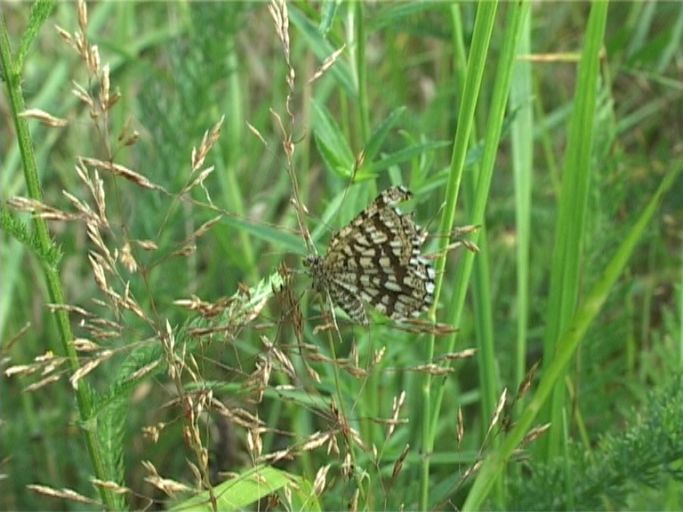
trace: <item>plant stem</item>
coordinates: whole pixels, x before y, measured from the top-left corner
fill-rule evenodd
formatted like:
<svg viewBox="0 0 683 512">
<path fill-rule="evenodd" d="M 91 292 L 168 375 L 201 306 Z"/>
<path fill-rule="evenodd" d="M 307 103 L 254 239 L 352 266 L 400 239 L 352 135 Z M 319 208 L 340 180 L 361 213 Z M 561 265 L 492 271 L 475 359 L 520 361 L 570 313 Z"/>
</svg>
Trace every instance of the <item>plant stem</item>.
<svg viewBox="0 0 683 512">
<path fill-rule="evenodd" d="M 42 201 L 42 192 L 39 180 L 32 141 L 26 120 L 18 115 L 25 110 L 21 84 L 21 71 L 14 62 L 4 14 L 0 13 L 0 61 L 4 73 L 11 113 L 16 132 L 21 155 L 28 194 L 31 199 Z M 109 480 L 110 476 L 106 472 L 96 435 L 96 429 L 91 418 L 92 404 L 91 390 L 84 380 L 79 380 L 76 389 L 77 403 L 82 424 L 82 429 L 95 475 L 100 480 Z M 80 369 L 80 363 L 73 342 L 73 336 L 68 315 L 64 310 L 55 310 L 54 315 L 63 351 L 67 358 L 72 373 Z M 54 304 L 65 304 L 58 270 L 42 259 L 41 264 L 46 281 L 50 301 Z M 37 243 L 44 254 L 54 250 L 54 244 L 50 237 L 46 221 L 37 216 L 33 218 Z M 104 506 L 111 510 L 116 508 L 116 501 L 112 492 L 100 486 L 99 491 Z"/>
<path fill-rule="evenodd" d="M 456 205 L 466 158 L 467 150 L 474 119 L 474 113 L 480 88 L 498 2 L 483 2 L 478 5 L 470 55 L 467 65 L 466 80 L 462 91 L 457 128 L 455 135 L 446 194 L 446 203 L 440 226 L 439 233 L 450 233 L 454 225 Z M 440 399 L 433 405 L 431 393 L 432 377 L 429 373 L 425 375 L 422 387 L 423 403 L 422 428 L 422 467 L 420 489 L 420 509 L 429 510 L 429 480 L 430 460 L 434 444 L 436 422 L 432 420 L 438 412 Z M 429 320 L 436 323 L 436 311 L 442 289 L 444 272 L 446 261 L 446 247 L 449 242 L 448 237 L 442 237 L 439 250 L 443 253 L 437 263 L 435 297 L 434 304 L 429 313 Z M 426 363 L 430 364 L 434 361 L 435 345 L 435 335 L 431 335 L 428 342 Z"/>
</svg>

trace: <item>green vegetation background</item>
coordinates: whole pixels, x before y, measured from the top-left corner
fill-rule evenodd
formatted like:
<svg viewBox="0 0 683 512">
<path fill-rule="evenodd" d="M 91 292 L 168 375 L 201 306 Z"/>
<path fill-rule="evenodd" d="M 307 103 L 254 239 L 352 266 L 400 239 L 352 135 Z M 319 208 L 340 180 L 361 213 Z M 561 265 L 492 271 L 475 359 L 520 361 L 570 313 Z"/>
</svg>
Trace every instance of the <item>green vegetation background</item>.
<svg viewBox="0 0 683 512">
<path fill-rule="evenodd" d="M 112 507 L 212 506 L 206 495 L 184 490 L 169 496 L 151 483 L 148 460 L 160 475 L 197 490 L 202 455 L 188 439 L 188 424 L 199 433 L 219 509 L 274 506 L 304 509 L 492 508 L 509 509 L 674 509 L 682 507 L 683 403 L 680 374 L 683 355 L 683 182 L 680 178 L 683 124 L 683 6 L 677 3 L 400 3 L 294 2 L 288 6 L 289 61 L 295 73 L 288 118 L 288 63 L 267 3 L 162 3 L 106 2 L 89 5 L 87 35 L 110 70 L 111 89 L 122 96 L 98 128 L 83 103 L 71 93 L 76 81 L 95 96 L 99 86 L 53 26 L 74 33 L 79 25 L 76 3 L 3 4 L 3 50 L 12 44 L 14 68 L 4 53 L 0 150 L 2 205 L 0 259 L 0 509 L 91 509 L 93 504 L 48 497 L 28 484 L 71 490 Z M 295 217 L 293 174 L 317 250 L 324 253 L 326 240 L 390 184 L 405 184 L 416 196 L 407 207 L 434 236 L 425 244 L 439 271 L 438 303 L 423 319 L 437 329 L 407 329 L 376 315 L 369 330 L 352 325 L 339 314 L 339 332 L 319 330 L 326 308 L 313 294 L 300 262 L 307 251 Z M 48 231 L 58 250 L 40 239 L 40 227 L 6 202 L 15 196 L 34 197 L 26 174 L 33 158 L 45 204 L 73 212 L 63 190 L 85 201 L 90 195 L 74 170 L 80 156 L 114 161 L 139 173 L 169 192 L 150 191 L 102 170 L 109 226 L 103 243 L 122 252 L 125 241 L 152 240 L 158 248 L 149 252 L 132 243 L 137 271 L 119 264 L 113 286 L 134 296 L 144 314 L 105 307 L 88 258 L 93 248 L 82 222 L 51 222 Z M 74 344 L 49 307 L 57 285 L 66 303 L 91 310 L 109 336 L 95 337 L 71 314 L 72 335 L 96 342 L 98 350 L 75 357 Z M 253 429 L 208 407 L 193 421 L 184 403 L 206 393 L 229 409 L 245 409 L 263 422 L 260 455 L 293 447 L 290 458 L 274 463 L 258 458 Z M 19 149 L 14 92 L 20 91 L 26 105 L 68 120 L 66 128 L 47 127 L 29 119 L 31 155 Z M 205 163 L 215 167 L 202 186 L 181 194 L 191 177 L 192 151 L 223 115 L 222 132 Z M 206 320 L 175 302 L 195 295 L 211 303 L 230 296 L 240 313 Z M 179 357 L 195 359 L 194 377 L 170 378 L 168 354 L 160 346 L 168 322 Z M 302 312 L 301 340 L 291 312 L 275 296 L 282 261 L 292 269 L 291 291 Z M 445 250 L 454 225 L 482 225 L 470 238 L 481 251 Z M 8 372 L 50 351 L 61 360 L 54 373 Z M 255 400 L 253 373 L 266 361 L 274 366 L 261 400 Z M 316 432 L 331 433 L 340 451 L 306 446 Z M 188 331 L 227 322 L 226 333 L 197 341 Z M 101 357 L 101 364 L 73 388 L 68 379 L 75 370 Z M 541 363 L 528 392 L 515 400 L 518 387 L 536 361 Z M 326 57 L 343 50 L 319 79 L 309 82 Z M 550 423 L 549 431 L 533 442 L 521 441 L 532 429 Z M 114 481 L 129 492 L 120 496 L 91 479 Z M 53 373 L 59 380 L 30 392 L 26 387 Z M 455 351 L 476 347 L 475 357 L 450 362 Z M 264 339 L 285 354 L 293 368 L 277 360 Z M 203 223 L 220 218 L 196 241 L 191 236 Z M 136 130 L 140 138 L 128 147 L 118 137 Z M 140 378 L 134 373 L 157 360 L 162 363 Z M 459 328 L 456 334 L 433 333 L 443 324 Z M 142 433 L 148 426 L 160 427 L 157 441 Z M 508 407 L 498 409 L 502 389 L 508 389 Z M 395 412 L 400 420 L 390 434 L 388 424 Z M 246 320 L 257 303 L 260 315 Z M 405 391 L 400 411 L 393 403 Z"/>
</svg>

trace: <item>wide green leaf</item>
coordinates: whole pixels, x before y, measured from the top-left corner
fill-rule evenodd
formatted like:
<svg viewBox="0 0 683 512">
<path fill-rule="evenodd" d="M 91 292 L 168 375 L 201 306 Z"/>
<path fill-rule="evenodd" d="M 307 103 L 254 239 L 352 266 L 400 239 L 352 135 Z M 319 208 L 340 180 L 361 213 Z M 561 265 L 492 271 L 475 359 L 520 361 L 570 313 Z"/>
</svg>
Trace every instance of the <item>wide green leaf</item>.
<svg viewBox="0 0 683 512">
<path fill-rule="evenodd" d="M 317 498 L 313 491 L 310 482 L 302 478 L 270 466 L 257 466 L 234 478 L 215 486 L 212 491 L 218 510 L 225 511 L 239 510 L 249 506 L 274 493 L 278 493 L 281 504 L 286 504 L 285 489 L 291 493 L 292 501 L 285 509 L 290 510 L 308 510 L 315 511 L 322 510 Z M 175 505 L 170 509 L 174 511 L 213 511 L 209 493 L 205 491 Z"/>
</svg>

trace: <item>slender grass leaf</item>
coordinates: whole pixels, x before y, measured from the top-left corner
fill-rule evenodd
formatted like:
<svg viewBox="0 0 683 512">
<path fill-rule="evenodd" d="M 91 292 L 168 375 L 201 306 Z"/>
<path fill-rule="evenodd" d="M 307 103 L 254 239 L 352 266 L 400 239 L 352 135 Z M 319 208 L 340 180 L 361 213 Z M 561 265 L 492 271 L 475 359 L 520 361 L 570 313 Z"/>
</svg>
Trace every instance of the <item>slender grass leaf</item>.
<svg viewBox="0 0 683 512">
<path fill-rule="evenodd" d="M 392 111 L 382 122 L 371 135 L 365 147 L 364 154 L 364 159 L 369 162 L 372 162 L 379 151 L 390 130 L 397 124 L 403 114 L 406 110 L 406 107 L 402 106 Z"/>
<path fill-rule="evenodd" d="M 539 412 L 550 396 L 557 382 L 564 373 L 576 350 L 588 329 L 599 313 L 617 279 L 624 269 L 639 240 L 643 235 L 647 226 L 660 204 L 664 195 L 672 186 L 683 167 L 683 163 L 678 162 L 674 170 L 665 176 L 656 192 L 613 256 L 599 280 L 595 284 L 584 299 L 558 341 L 554 355 L 545 369 L 537 389 L 513 430 L 504 440 L 498 449 L 491 453 L 484 462 L 462 509 L 467 510 L 475 510 L 480 507 L 494 483 L 505 467 L 507 461 L 522 441 Z"/>
<path fill-rule="evenodd" d="M 430 151 L 447 147 L 451 145 L 450 141 L 435 141 L 429 142 L 419 143 L 390 154 L 383 158 L 371 164 L 372 171 L 380 171 L 409 160 Z M 358 172 L 359 177 L 368 172 L 364 165 Z"/>
<path fill-rule="evenodd" d="M 329 169 L 342 177 L 349 178 L 352 176 L 355 166 L 355 159 L 351 149 L 344 136 L 340 128 L 328 110 L 321 104 L 314 102 L 313 108 L 314 110 L 314 135 L 316 143 L 321 155 Z"/>
<path fill-rule="evenodd" d="M 291 6 L 288 8 L 289 18 L 293 25 L 298 29 L 307 45 L 320 60 L 323 61 L 339 48 L 333 47 L 323 36 L 317 27 L 297 9 Z M 338 59 L 328 72 L 333 76 L 349 97 L 356 98 L 358 94 L 348 63 L 342 59 Z"/>
<path fill-rule="evenodd" d="M 334 22 L 339 7 L 341 3 L 341 0 L 327 0 L 329 1 L 323 2 L 321 19 L 319 25 L 318 29 L 320 33 L 323 37 L 326 37 Z"/>
<path fill-rule="evenodd" d="M 28 53 L 32 44 L 45 21 L 49 16 L 54 5 L 54 0 L 39 0 L 32 5 L 29 21 L 25 31 L 22 36 L 16 62 L 17 71 L 20 75 L 23 68 L 24 60 Z"/>
<path fill-rule="evenodd" d="M 288 252 L 303 255 L 307 253 L 302 239 L 299 237 L 276 228 L 261 224 L 252 223 L 238 217 L 228 216 L 224 216 L 222 222 L 239 229 L 246 231 L 261 240 L 268 242 L 274 246 L 283 249 Z"/>
</svg>

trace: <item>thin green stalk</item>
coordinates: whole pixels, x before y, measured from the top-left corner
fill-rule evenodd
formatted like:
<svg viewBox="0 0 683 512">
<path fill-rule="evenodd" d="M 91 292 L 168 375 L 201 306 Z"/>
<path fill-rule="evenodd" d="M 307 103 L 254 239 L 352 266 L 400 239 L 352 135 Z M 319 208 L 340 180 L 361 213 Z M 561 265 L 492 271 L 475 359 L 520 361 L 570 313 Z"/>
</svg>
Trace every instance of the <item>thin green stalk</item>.
<svg viewBox="0 0 683 512">
<path fill-rule="evenodd" d="M 596 102 L 599 62 L 607 14 L 607 2 L 595 1 L 592 6 L 587 26 L 585 43 L 579 66 L 576 96 L 565 155 L 559 209 L 555 231 L 555 238 L 546 331 L 544 341 L 544 356 L 547 361 L 551 360 L 556 342 L 564 332 L 575 311 L 579 295 L 580 267 L 591 167 L 590 163 Z M 559 454 L 561 447 L 561 423 L 563 410 L 565 406 L 565 395 L 563 383 L 560 379 L 554 392 L 550 415 L 545 417 L 553 424 L 546 440 L 546 456 L 548 460 Z"/>
<path fill-rule="evenodd" d="M 553 192 L 556 197 L 559 196 L 560 184 L 560 172 L 554 147 L 550 128 L 543 128 L 543 125 L 550 125 L 547 121 L 550 117 L 555 117 L 550 113 L 546 113 L 541 88 L 541 82 L 539 76 L 533 76 L 534 104 L 534 116 L 540 121 L 535 128 L 536 134 L 541 148 L 542 156 L 541 160 L 549 176 Z"/>
<path fill-rule="evenodd" d="M 490 261 L 488 249 L 486 227 L 482 226 L 479 236 L 479 250 L 475 263 L 475 270 L 472 281 L 472 305 L 475 329 L 479 383 L 481 418 L 491 418 L 495 408 L 499 385 L 494 347 L 493 322 L 490 274 Z M 478 163 L 473 166 L 472 171 L 464 176 L 464 182 L 468 198 L 475 198 L 477 191 L 477 185 L 481 170 Z M 454 31 L 454 43 L 456 47 L 456 58 L 460 58 L 466 63 L 464 42 L 460 28 L 462 23 L 457 23 L 458 29 Z M 474 146 L 480 140 L 477 131 L 477 126 L 473 126 L 470 138 L 470 144 Z M 465 78 L 464 68 L 457 71 L 459 83 L 464 83 Z M 471 205 L 466 205 L 467 211 L 466 218 L 471 218 Z M 486 427 L 485 419 L 481 425 L 483 437 Z M 499 497 L 501 506 L 503 494 L 501 485 Z M 481 124 L 485 126 L 485 119 L 481 116 Z M 490 442 L 498 443 L 494 437 Z M 434 418 L 436 423 L 438 416 L 437 412 Z"/>
<path fill-rule="evenodd" d="M 346 402 L 348 396 L 342 392 L 341 381 L 341 377 L 338 364 L 335 363 L 331 365 L 333 373 L 333 377 L 339 412 L 344 421 L 351 421 L 347 413 Z M 354 471 L 354 476 L 361 497 L 366 505 L 372 503 L 374 496 L 372 493 L 372 489 L 362 477 L 359 472 Z M 342 340 L 334 338 L 333 332 L 339 336 L 339 332 L 336 328 L 335 330 L 328 330 L 327 336 L 330 349 L 330 353 L 333 361 L 337 361 L 336 344 Z M 356 443 L 349 439 L 348 434 L 344 436 L 347 445 L 348 453 L 351 459 L 352 466 L 357 468 L 357 456 L 356 452 L 358 448 Z M 327 301 L 331 309 L 334 306 L 328 296 Z M 358 428 L 357 424 L 353 426 Z M 336 326 L 336 318 L 334 322 Z"/>
<path fill-rule="evenodd" d="M 454 144 L 446 193 L 446 204 L 442 217 L 439 233 L 450 233 L 454 227 L 455 212 L 474 115 L 475 108 L 481 86 L 481 82 L 498 3 L 494 2 L 483 2 L 478 5 L 469 59 L 467 65 L 466 81 L 462 90 L 457 129 L 454 139 Z M 420 489 L 420 508 L 424 510 L 429 509 L 429 481 L 430 459 L 433 449 L 436 427 L 436 423 L 432 418 L 433 414 L 438 412 L 439 400 L 433 410 L 431 391 L 432 379 L 431 374 L 426 374 L 422 385 L 423 403 L 423 416 L 422 445 L 423 453 Z M 429 318 L 432 322 L 436 322 L 436 314 L 443 283 L 444 272 L 446 261 L 446 249 L 449 242 L 448 237 L 442 237 L 439 249 L 443 254 L 437 263 L 435 297 L 434 306 L 430 309 Z M 435 336 L 431 335 L 427 347 L 427 362 L 431 363 L 434 359 L 435 345 Z"/>
<path fill-rule="evenodd" d="M 230 114 L 227 118 L 227 136 L 229 140 L 228 147 L 233 148 L 242 148 L 242 132 L 244 124 L 243 107 L 245 100 L 240 82 L 238 59 L 235 51 L 234 44 L 230 44 L 226 58 L 229 64 L 230 74 L 227 100 L 228 104 L 226 109 Z M 216 158 L 223 168 L 218 174 L 226 203 L 230 205 L 231 209 L 241 218 L 247 216 L 243 201 L 244 193 L 244 187 L 240 185 L 238 175 L 238 163 L 241 156 L 239 151 L 228 151 L 228 156 L 225 161 L 222 154 L 217 154 Z M 239 243 L 244 259 L 244 268 L 247 272 L 253 283 L 259 282 L 259 271 L 250 236 L 243 230 L 238 230 Z"/>
<path fill-rule="evenodd" d="M 518 60 L 515 65 L 510 94 L 510 111 L 516 113 L 511 128 L 511 141 L 512 163 L 515 186 L 515 213 L 517 284 L 516 311 L 517 321 L 517 333 L 515 361 L 515 384 L 519 384 L 524 379 L 526 372 L 526 354 L 529 304 L 529 260 L 531 221 L 531 195 L 533 175 L 533 120 L 531 64 L 528 60 Z M 523 22 L 517 55 L 529 55 L 531 46 L 530 37 L 531 15 Z"/>
<path fill-rule="evenodd" d="M 507 28 L 496 75 L 486 136 L 480 174 L 477 181 L 477 190 L 472 210 L 472 223 L 482 224 L 504 117 L 514 59 L 514 53 L 520 31 L 521 24 L 529 9 L 529 3 L 524 1 L 508 5 Z M 475 100 L 481 79 L 481 70 L 476 71 L 477 64 L 472 71 L 469 66 L 473 60 L 480 60 L 478 66 L 484 66 L 496 5 L 486 2 L 479 4 L 479 9 L 485 9 L 484 13 L 487 32 L 478 36 L 479 11 L 475 25 L 472 48 L 468 62 L 467 81 L 464 88 L 461 114 L 469 108 L 468 101 Z M 446 317 L 450 323 L 457 326 L 461 316 L 473 263 L 473 254 L 467 251 L 454 279 L 455 284 L 451 300 L 446 307 Z M 429 416 L 425 420 L 427 429 L 425 447 L 426 455 L 430 454 L 433 448 L 434 438 L 441 405 L 446 388 L 442 385 L 438 389 L 432 410 L 428 390 L 423 390 L 426 394 L 425 414 Z M 447 204 L 445 215 L 441 227 L 441 232 L 450 232 L 453 228 L 454 211 L 449 211 L 449 206 L 454 209 L 454 204 Z M 435 303 L 439 302 L 442 273 L 445 266 L 445 255 L 440 259 Z M 446 352 L 454 351 L 456 339 L 455 335 L 451 335 L 446 343 Z M 450 168 L 457 174 L 461 174 L 464 161 L 464 154 L 458 156 L 460 166 Z M 466 149 L 458 147 L 458 139 L 462 125 L 459 119 L 454 152 Z M 429 340 L 430 362 L 433 357 L 434 337 Z M 475 91 L 468 91 L 468 84 L 476 79 Z M 428 466 L 423 471 L 423 479 L 428 479 Z M 425 387 L 431 386 L 431 381 L 426 378 Z M 435 319 L 435 310 L 431 310 L 432 318 Z M 478 37 L 487 38 L 479 42 Z M 464 144 L 469 134 L 465 134 Z M 478 72 L 479 77 L 472 75 Z"/>
<path fill-rule="evenodd" d="M 358 111 L 358 117 L 357 122 L 360 129 L 360 147 L 364 147 L 369 140 L 371 128 L 368 100 L 367 84 L 365 23 L 363 1 L 359 0 L 353 4 L 349 19 L 353 21 L 353 64 L 352 68 L 357 81 L 356 85 L 358 93 L 357 103 Z M 364 388 L 363 393 L 364 397 L 362 401 L 366 417 L 373 417 L 378 415 L 380 398 L 378 392 L 379 378 L 378 373 L 373 371 L 369 376 L 367 384 Z M 377 443 L 381 438 L 381 426 L 369 420 L 361 423 L 363 438 L 373 443 Z M 371 506 L 373 497 L 368 493 L 369 502 Z M 370 345 L 369 352 L 374 352 L 374 348 Z M 370 344 L 372 345 L 374 337 L 370 337 Z"/>
<path fill-rule="evenodd" d="M 25 107 L 21 85 L 21 70 L 14 62 L 4 14 L 0 12 L 0 59 L 4 73 L 11 113 L 15 128 L 20 149 L 28 195 L 32 199 L 42 201 L 42 191 L 40 185 L 33 146 L 26 119 L 18 117 Z M 82 430 L 91 460 L 95 476 L 102 480 L 109 480 L 101 454 L 96 434 L 97 430 L 91 423 L 92 399 L 90 388 L 84 380 L 79 380 L 76 391 L 78 409 L 83 426 Z M 71 371 L 75 372 L 81 368 L 77 353 L 73 344 L 73 335 L 67 313 L 63 309 L 53 313 L 55 318 L 63 351 L 67 358 Z M 57 304 L 65 303 L 58 270 L 44 261 L 41 261 L 49 295 L 50 301 Z M 34 217 L 34 224 L 37 242 L 43 254 L 54 251 L 54 245 L 50 237 L 46 221 L 38 217 Z M 111 491 L 102 487 L 98 487 L 104 506 L 108 509 L 115 509 L 117 501 Z"/>
<path fill-rule="evenodd" d="M 365 52 L 365 28 L 363 12 L 363 0 L 359 0 L 354 3 L 353 15 L 355 32 L 354 68 L 357 81 L 358 99 L 359 119 L 361 138 L 361 144 L 364 145 L 368 140 L 370 132 L 370 125 L 368 101 L 367 86 L 367 78 Z"/>
<path fill-rule="evenodd" d="M 543 373 L 537 389 L 512 430 L 504 439 L 498 449 L 493 452 L 484 460 L 462 509 L 467 510 L 478 510 L 482 505 L 494 482 L 504 469 L 507 462 L 524 438 L 531 425 L 566 369 L 583 337 L 603 306 L 610 291 L 623 270 L 638 242 L 661 202 L 663 197 L 674 183 L 683 168 L 683 161 L 675 164 L 674 170 L 664 177 L 658 189 L 611 259 L 601 277 L 591 289 L 559 341 L 553 356 Z"/>
<path fill-rule="evenodd" d="M 680 277 L 678 290 L 679 294 L 679 331 L 679 353 L 680 363 L 683 367 L 683 265 L 681 265 L 681 273 Z M 678 254 L 683 254 L 683 239 L 681 242 L 681 252 Z"/>
<path fill-rule="evenodd" d="M 681 41 L 683 37 L 683 10 L 679 9 L 674 23 L 668 35 L 666 46 L 661 51 L 655 68 L 658 73 L 665 74 L 667 69 L 680 53 Z"/>
<path fill-rule="evenodd" d="M 479 240 L 479 250 L 475 263 L 475 270 L 472 281 L 473 313 L 475 326 L 478 360 L 482 418 L 490 418 L 494 411 L 499 387 L 493 342 L 493 323 L 490 275 L 489 258 L 486 227 L 482 226 L 481 230 L 478 234 Z M 477 191 L 480 169 L 477 163 L 469 174 L 464 175 L 464 182 L 468 198 L 475 198 Z M 470 144 L 477 144 L 478 140 L 477 127 L 473 126 L 470 139 Z M 455 43 L 459 47 L 455 54 L 464 55 L 464 47 L 460 44 L 461 40 Z M 464 83 L 464 69 L 458 78 L 460 83 Z M 467 218 L 471 218 L 471 205 L 467 206 Z M 487 429 L 484 421 L 482 429 Z M 485 125 L 485 118 L 480 121 Z"/>
<path fill-rule="evenodd" d="M 490 269 L 490 256 L 488 248 L 486 227 L 482 226 L 479 236 L 479 246 L 480 250 L 474 262 L 474 273 L 472 279 L 472 299 L 475 322 L 477 349 L 477 361 L 479 380 L 481 417 L 483 418 L 481 428 L 485 431 L 488 421 L 493 417 L 500 389 L 496 360 L 493 327 L 493 320 L 492 305 L 494 300 L 491 294 Z M 503 490 L 501 485 L 496 501 L 498 507 L 503 507 Z M 488 438 L 487 448 L 498 445 L 498 438 Z"/>
<path fill-rule="evenodd" d="M 490 418 L 494 409 L 499 385 L 494 351 L 493 338 L 492 299 L 491 295 L 489 257 L 486 229 L 484 225 L 479 235 L 479 246 L 480 250 L 476 259 L 477 265 L 472 283 L 473 301 L 473 311 L 478 357 L 480 404 L 482 418 Z M 454 28 L 453 34 L 454 58 L 457 62 L 467 63 L 466 51 L 459 10 L 454 6 L 453 12 L 454 18 L 453 22 Z M 476 186 L 481 171 L 478 162 L 469 174 L 465 176 L 465 182 L 468 198 L 474 198 L 476 194 Z M 465 83 L 465 71 L 464 66 L 455 67 L 455 73 L 459 84 Z M 471 132 L 470 142 L 473 146 L 479 142 L 476 125 Z M 499 502 L 502 507 L 503 492 L 500 485 Z M 471 205 L 468 206 L 467 218 L 471 217 Z M 482 430 L 486 428 L 485 419 L 481 424 Z M 434 422 L 438 421 L 438 412 L 434 417 Z M 492 442 L 497 444 L 498 440 L 494 438 Z M 486 123 L 482 118 L 482 124 Z"/>
</svg>

